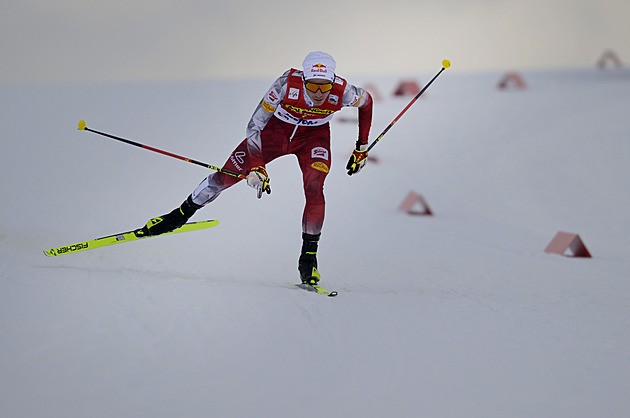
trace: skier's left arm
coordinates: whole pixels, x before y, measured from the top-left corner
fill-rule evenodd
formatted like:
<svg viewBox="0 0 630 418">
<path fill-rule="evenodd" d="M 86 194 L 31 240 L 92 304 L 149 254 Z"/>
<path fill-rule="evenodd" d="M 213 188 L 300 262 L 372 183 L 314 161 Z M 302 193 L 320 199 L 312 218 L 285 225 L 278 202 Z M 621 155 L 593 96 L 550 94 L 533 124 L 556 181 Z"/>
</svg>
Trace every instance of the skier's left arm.
<svg viewBox="0 0 630 418">
<path fill-rule="evenodd" d="M 358 139 L 354 150 L 347 164 L 348 175 L 354 174 L 360 171 L 365 165 L 367 161 L 368 152 L 367 152 L 369 133 L 371 127 L 373 103 L 371 96 L 365 89 L 348 84 L 344 92 L 343 99 L 343 106 L 355 107 L 358 108 Z"/>
</svg>

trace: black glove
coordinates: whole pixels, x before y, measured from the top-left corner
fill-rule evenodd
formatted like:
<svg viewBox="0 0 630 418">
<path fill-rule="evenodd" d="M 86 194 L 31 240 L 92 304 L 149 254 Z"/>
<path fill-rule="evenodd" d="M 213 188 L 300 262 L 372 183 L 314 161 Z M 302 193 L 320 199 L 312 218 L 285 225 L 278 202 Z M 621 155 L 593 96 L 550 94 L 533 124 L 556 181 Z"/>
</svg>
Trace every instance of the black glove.
<svg viewBox="0 0 630 418">
<path fill-rule="evenodd" d="M 175 209 L 169 213 L 155 218 L 150 219 L 144 227 L 136 231 L 136 236 L 154 236 L 163 234 L 179 228 L 186 223 L 191 216 L 203 206 L 195 204 L 192 200 L 192 196 L 189 196 L 182 204 L 180 207 Z"/>
</svg>

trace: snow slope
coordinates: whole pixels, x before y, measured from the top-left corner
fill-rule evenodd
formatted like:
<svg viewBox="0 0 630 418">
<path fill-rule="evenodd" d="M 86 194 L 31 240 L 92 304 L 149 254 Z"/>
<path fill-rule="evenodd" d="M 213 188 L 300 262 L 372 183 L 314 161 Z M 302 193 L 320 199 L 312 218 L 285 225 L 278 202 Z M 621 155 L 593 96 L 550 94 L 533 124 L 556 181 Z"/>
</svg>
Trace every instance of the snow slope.
<svg viewBox="0 0 630 418">
<path fill-rule="evenodd" d="M 501 74 L 459 74 L 454 66 L 443 74 L 371 152 L 378 159 L 357 176 L 348 177 L 343 169 L 356 137 L 356 124 L 337 121 L 356 117 L 352 109 L 343 110 L 332 125 L 334 166 L 326 184 L 327 216 L 318 256 L 324 285 L 341 293 L 335 299 L 307 293 L 288 284 L 296 279 L 303 198 L 296 159 L 282 158 L 268 166 L 273 193 L 260 200 L 241 183 L 192 218 L 221 220 L 216 228 L 46 259 L 41 250 L 134 228 L 180 204 L 205 175 L 203 168 L 74 129 L 81 118 L 91 127 L 220 166 L 244 134 L 246 122 L 271 80 L 129 84 L 1 86 L 0 233 L 0 417 L 626 417 L 630 412 L 630 215 L 630 124 L 630 73 L 626 71 L 576 71 L 524 73 L 525 91 L 500 91 L 495 88 Z M 347 75 L 355 84 L 373 83 L 387 99 L 375 105 L 372 139 L 376 137 L 410 100 L 390 97 L 398 78 L 359 79 Z M 578 232 L 593 256 L 592 260 L 547 254 L 542 251 L 558 231 Z M 423 194 L 436 216 L 409 216 L 396 209 L 410 189 Z M 417 76 L 424 83 L 432 74 Z"/>
</svg>

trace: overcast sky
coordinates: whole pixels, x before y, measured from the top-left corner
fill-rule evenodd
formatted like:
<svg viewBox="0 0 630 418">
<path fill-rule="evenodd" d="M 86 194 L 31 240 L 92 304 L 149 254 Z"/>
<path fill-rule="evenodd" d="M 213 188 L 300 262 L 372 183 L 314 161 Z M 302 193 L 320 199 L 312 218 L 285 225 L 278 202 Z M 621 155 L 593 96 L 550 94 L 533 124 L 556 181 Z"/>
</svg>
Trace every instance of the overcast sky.
<svg viewBox="0 0 630 418">
<path fill-rule="evenodd" d="M 605 50 L 613 49 L 626 66 L 630 64 L 630 0 L 236 0 L 3 0 L 0 6 L 0 83 L 27 82 L 82 82 L 193 79 L 235 77 L 274 78 L 290 67 L 299 67 L 304 56 L 311 50 L 325 50 L 337 59 L 337 72 L 342 75 L 425 73 L 439 69 L 444 58 L 452 60 L 452 70 L 463 71 L 592 67 Z"/>
</svg>

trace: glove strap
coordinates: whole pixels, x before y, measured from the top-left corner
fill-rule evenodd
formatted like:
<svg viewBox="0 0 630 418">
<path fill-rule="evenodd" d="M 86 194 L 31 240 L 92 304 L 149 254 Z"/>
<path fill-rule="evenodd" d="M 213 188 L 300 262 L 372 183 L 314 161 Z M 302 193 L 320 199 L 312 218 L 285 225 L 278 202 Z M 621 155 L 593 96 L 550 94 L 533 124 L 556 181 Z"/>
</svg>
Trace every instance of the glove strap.
<svg viewBox="0 0 630 418">
<path fill-rule="evenodd" d="M 367 157 L 368 155 L 368 151 L 366 150 L 354 150 L 353 152 L 354 160 L 354 164 L 359 164 L 364 161 Z"/>
<path fill-rule="evenodd" d="M 268 182 L 269 178 L 265 167 L 263 166 L 258 166 L 250 169 L 250 172 L 255 172 L 263 176 L 263 181 Z"/>
</svg>

